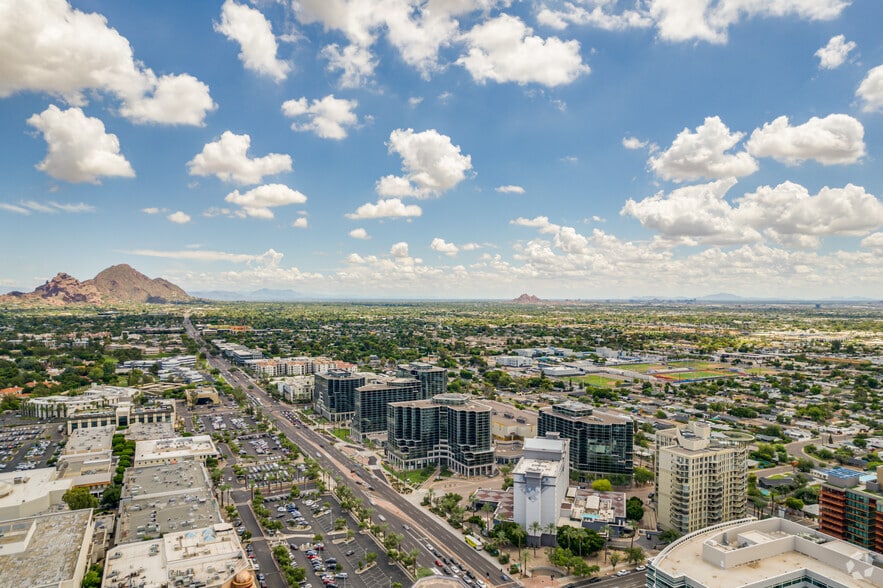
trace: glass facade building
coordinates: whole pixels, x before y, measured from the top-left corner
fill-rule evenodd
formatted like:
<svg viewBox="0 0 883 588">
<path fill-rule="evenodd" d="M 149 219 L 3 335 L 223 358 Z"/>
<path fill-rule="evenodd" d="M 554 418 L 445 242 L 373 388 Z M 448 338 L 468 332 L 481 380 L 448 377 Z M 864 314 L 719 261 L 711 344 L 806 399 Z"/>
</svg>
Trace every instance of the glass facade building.
<svg viewBox="0 0 883 588">
<path fill-rule="evenodd" d="M 388 407 L 390 403 L 416 400 L 421 399 L 421 383 L 413 378 L 394 378 L 387 381 L 367 384 L 355 389 L 354 404 L 354 414 L 351 424 L 351 437 L 360 441 L 368 439 L 385 440 L 387 435 L 387 425 Z"/>
<path fill-rule="evenodd" d="M 432 399 L 393 403 L 388 406 L 387 460 L 394 466 L 403 469 L 418 469 L 428 466 L 442 465 L 458 474 L 466 476 L 489 475 L 494 471 L 494 452 L 491 435 L 491 407 L 472 401 L 466 394 L 447 394 L 435 395 Z"/>
<path fill-rule="evenodd" d="M 570 439 L 570 469 L 589 474 L 615 474 L 631 476 L 634 468 L 633 449 L 634 427 L 632 420 L 628 417 L 594 411 L 590 405 L 573 401 L 569 401 L 540 409 L 539 413 L 537 435 L 542 437 L 551 432 L 558 432 L 562 438 Z"/>
<path fill-rule="evenodd" d="M 410 362 L 412 363 L 399 365 L 397 369 L 397 376 L 405 378 L 415 378 L 420 382 L 421 394 L 421 399 L 427 399 L 447 392 L 447 369 L 424 362 Z"/>
<path fill-rule="evenodd" d="M 363 374 L 353 373 L 343 370 L 330 370 L 326 372 L 315 374 L 315 382 L 313 394 L 314 411 L 331 422 L 347 421 L 352 418 L 355 410 L 355 389 L 365 385 L 366 379 Z"/>
</svg>

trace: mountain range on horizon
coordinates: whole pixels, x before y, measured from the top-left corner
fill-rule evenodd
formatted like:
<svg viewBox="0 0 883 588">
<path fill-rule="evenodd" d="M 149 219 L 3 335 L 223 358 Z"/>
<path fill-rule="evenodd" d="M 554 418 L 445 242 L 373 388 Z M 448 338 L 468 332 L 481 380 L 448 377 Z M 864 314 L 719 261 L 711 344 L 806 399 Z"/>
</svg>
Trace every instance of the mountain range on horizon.
<svg viewBox="0 0 883 588">
<path fill-rule="evenodd" d="M 82 282 L 65 272 L 61 272 L 30 292 L 13 291 L 0 296 L 0 303 L 47 306 L 164 303 L 186 302 L 199 300 L 225 302 L 300 302 L 312 300 L 338 300 L 328 295 L 307 294 L 293 289 L 262 288 L 248 291 L 215 290 L 195 291 L 189 294 L 175 284 L 162 278 L 150 278 L 126 264 L 118 264 L 107 268 L 92 278 Z M 744 296 L 722 292 L 697 297 L 683 296 L 649 296 L 625 298 L 619 300 L 656 302 L 727 303 L 819 302 L 839 303 L 858 302 L 877 302 L 875 298 L 842 296 L 814 300 L 778 297 Z M 523 305 L 539 305 L 590 302 L 594 299 L 570 299 L 540 298 L 535 295 L 524 293 L 519 296 L 504 302 Z M 605 299 L 612 302 L 617 299 Z"/>
<path fill-rule="evenodd" d="M 82 281 L 62 271 L 31 292 L 12 291 L 0 297 L 0 303 L 12 303 L 57 306 L 80 304 L 86 305 L 154 303 L 187 302 L 193 299 L 183 289 L 167 280 L 160 278 L 150 278 L 126 264 L 117 264 L 98 273 L 94 278 Z"/>
</svg>

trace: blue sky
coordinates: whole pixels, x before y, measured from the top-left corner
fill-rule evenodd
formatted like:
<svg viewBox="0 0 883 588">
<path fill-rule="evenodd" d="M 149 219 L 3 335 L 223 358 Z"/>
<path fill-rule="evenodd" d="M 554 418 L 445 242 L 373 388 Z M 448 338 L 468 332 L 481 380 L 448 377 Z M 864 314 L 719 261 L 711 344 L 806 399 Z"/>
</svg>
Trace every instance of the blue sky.
<svg viewBox="0 0 883 588">
<path fill-rule="evenodd" d="M 286 288 L 321 297 L 511 298 L 525 291 L 546 298 L 609 298 L 639 296 L 699 296 L 723 291 L 746 296 L 804 298 L 879 295 L 883 282 L 883 170 L 879 163 L 883 147 L 883 5 L 873 0 L 584 0 L 529 2 L 478 0 L 109 1 L 3 0 L 0 4 L 0 245 L 0 287 L 30 289 L 62 270 L 83 280 L 114 263 L 125 263 L 193 291 Z"/>
</svg>

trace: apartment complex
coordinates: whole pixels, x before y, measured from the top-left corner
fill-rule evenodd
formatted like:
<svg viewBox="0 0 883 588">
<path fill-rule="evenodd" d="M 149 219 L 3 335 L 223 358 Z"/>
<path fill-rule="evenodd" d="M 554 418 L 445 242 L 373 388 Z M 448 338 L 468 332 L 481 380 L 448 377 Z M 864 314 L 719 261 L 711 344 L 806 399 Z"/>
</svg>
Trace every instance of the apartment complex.
<svg viewBox="0 0 883 588">
<path fill-rule="evenodd" d="M 355 389 L 365 385 L 366 379 L 365 375 L 342 370 L 335 369 L 322 373 L 316 373 L 313 394 L 313 400 L 314 410 L 322 417 L 332 422 L 347 421 L 353 417 L 355 409 Z"/>
<path fill-rule="evenodd" d="M 792 587 L 845 588 L 883 587 L 883 571 L 880 554 L 857 548 L 805 526 L 780 518 L 760 520 L 746 519 L 720 524 L 688 534 L 667 547 L 647 564 L 646 584 L 647 588 L 776 588 Z"/>
<path fill-rule="evenodd" d="M 883 553 L 883 487 L 883 467 L 877 469 L 876 480 L 870 480 L 865 483 L 860 482 L 865 473 L 840 467 L 827 471 L 827 480 L 821 487 L 819 498 L 820 521 L 819 528 L 823 532 L 856 545 Z"/>
<path fill-rule="evenodd" d="M 403 378 L 415 378 L 420 382 L 421 396 L 422 399 L 427 399 L 447 392 L 447 369 L 424 362 L 412 362 L 408 364 L 402 364 L 397 366 L 397 376 Z"/>
<path fill-rule="evenodd" d="M 557 528 L 562 505 L 565 501 L 569 483 L 569 453 L 570 439 L 561 438 L 557 433 L 550 433 L 544 437 L 524 439 L 523 456 L 512 471 L 513 483 L 513 520 L 525 529 L 535 544 L 540 543 L 540 538 L 548 528 Z M 539 530 L 534 526 L 534 522 L 539 523 Z"/>
<path fill-rule="evenodd" d="M 656 493 L 658 524 L 660 528 L 685 534 L 716 524 L 743 518 L 747 512 L 748 445 L 754 439 L 749 435 L 734 432 L 713 435 L 707 423 L 691 422 L 686 426 L 657 432 Z"/>
<path fill-rule="evenodd" d="M 598 474 L 602 475 L 613 474 L 631 476 L 633 472 L 633 446 L 634 426 L 632 420 L 624 416 L 596 411 L 590 405 L 574 401 L 568 401 L 548 407 L 540 408 L 539 413 L 537 435 L 541 437 L 551 432 L 558 432 L 562 438 L 570 439 L 570 468 L 589 475 Z"/>
<path fill-rule="evenodd" d="M 387 438 L 387 425 L 388 407 L 389 403 L 418 400 L 422 399 L 421 382 L 413 378 L 400 378 L 382 380 L 367 384 L 356 389 L 354 399 L 354 416 L 351 422 L 351 437 L 363 442 L 368 439 L 383 441 Z"/>
<path fill-rule="evenodd" d="M 489 475 L 494 470 L 494 452 L 491 436 L 491 408 L 474 401 L 468 395 L 445 393 L 429 399 L 392 403 L 388 405 L 387 438 L 386 454 L 391 464 L 401 469 L 418 469 L 428 466 L 443 465 L 458 474 L 466 476 Z"/>
</svg>

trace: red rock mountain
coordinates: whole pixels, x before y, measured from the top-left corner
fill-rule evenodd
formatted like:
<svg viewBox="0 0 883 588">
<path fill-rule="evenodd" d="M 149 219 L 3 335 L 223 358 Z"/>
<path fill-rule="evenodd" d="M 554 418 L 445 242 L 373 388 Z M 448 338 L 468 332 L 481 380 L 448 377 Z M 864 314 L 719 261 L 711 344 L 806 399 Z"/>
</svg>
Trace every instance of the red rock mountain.
<svg viewBox="0 0 883 588">
<path fill-rule="evenodd" d="M 524 293 L 517 298 L 513 299 L 511 302 L 519 304 L 540 304 L 544 302 L 543 300 L 535 296 Z"/>
<path fill-rule="evenodd" d="M 121 264 L 105 269 L 92 279 L 81 282 L 66 273 L 60 273 L 30 293 L 12 292 L 0 297 L 0 302 L 16 302 L 53 305 L 82 304 L 98 305 L 113 303 L 162 303 L 188 301 L 192 298 L 179 287 L 161 278 L 151 279 L 126 264 Z"/>
</svg>

